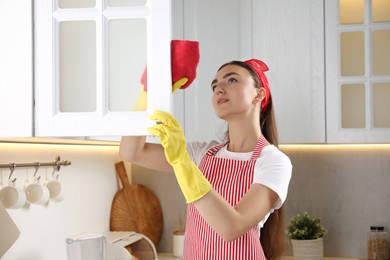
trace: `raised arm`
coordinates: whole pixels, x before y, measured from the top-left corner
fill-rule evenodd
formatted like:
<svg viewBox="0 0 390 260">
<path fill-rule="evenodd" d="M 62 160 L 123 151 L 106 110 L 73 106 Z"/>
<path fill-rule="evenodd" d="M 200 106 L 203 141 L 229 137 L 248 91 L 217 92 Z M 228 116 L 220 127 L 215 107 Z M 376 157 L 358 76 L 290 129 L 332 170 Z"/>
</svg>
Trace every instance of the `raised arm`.
<svg viewBox="0 0 390 260">
<path fill-rule="evenodd" d="M 146 136 L 123 136 L 121 140 L 119 154 L 121 158 L 125 161 L 127 161 L 143 167 L 165 172 L 174 172 L 171 166 L 166 160 L 163 147 L 159 144 L 149 143 L 146 142 Z"/>
<path fill-rule="evenodd" d="M 148 131 L 159 137 L 167 155 L 167 160 L 172 166 L 181 189 L 186 199 L 187 203 L 194 203 L 199 212 L 209 225 L 222 237 L 228 241 L 234 240 L 245 233 L 263 219 L 278 199 L 278 195 L 273 191 L 267 187 L 259 184 L 252 185 L 248 192 L 240 202 L 234 208 L 219 194 L 215 191 L 196 165 L 190 158 L 186 150 L 185 138 L 183 134 L 180 126 L 174 117 L 167 113 L 160 111 L 155 111 L 151 118 L 163 122 L 148 129 Z"/>
</svg>

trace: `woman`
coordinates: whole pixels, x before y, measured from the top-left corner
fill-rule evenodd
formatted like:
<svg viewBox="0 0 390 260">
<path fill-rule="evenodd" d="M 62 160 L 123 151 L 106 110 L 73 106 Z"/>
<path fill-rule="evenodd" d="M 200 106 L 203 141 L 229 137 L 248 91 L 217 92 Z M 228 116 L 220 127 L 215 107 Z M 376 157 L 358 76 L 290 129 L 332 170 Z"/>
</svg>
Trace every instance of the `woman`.
<svg viewBox="0 0 390 260">
<path fill-rule="evenodd" d="M 284 252 L 285 240 L 284 217 L 282 205 L 286 198 L 292 169 L 290 159 L 276 148 L 278 144 L 272 101 L 267 79 L 264 73 L 268 68 L 262 61 L 253 59 L 244 62 L 234 61 L 221 66 L 211 84 L 213 93 L 212 102 L 216 115 L 228 123 L 227 141 L 222 143 L 214 141 L 207 143 L 198 142 L 186 144 L 182 130 L 173 116 L 161 111 L 156 111 L 151 118 L 157 121 L 156 125 L 148 129 L 149 132 L 159 137 L 162 145 L 145 143 L 145 137 L 122 137 L 120 154 L 123 159 L 142 166 L 168 172 L 174 171 L 179 184 L 188 204 L 184 252 L 183 259 L 277 259 Z"/>
</svg>

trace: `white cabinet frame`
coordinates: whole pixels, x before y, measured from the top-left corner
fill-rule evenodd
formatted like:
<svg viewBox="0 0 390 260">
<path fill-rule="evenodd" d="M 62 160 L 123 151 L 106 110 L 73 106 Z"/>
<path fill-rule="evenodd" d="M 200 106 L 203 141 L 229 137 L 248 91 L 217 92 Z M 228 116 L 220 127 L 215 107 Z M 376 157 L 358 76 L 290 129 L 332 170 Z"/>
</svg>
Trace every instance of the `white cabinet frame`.
<svg viewBox="0 0 390 260">
<path fill-rule="evenodd" d="M 171 73 L 170 52 L 171 30 L 171 11 L 170 0 L 148 0 L 146 6 L 134 7 L 128 7 L 125 11 L 114 8 L 104 8 L 104 0 L 96 0 L 96 8 L 76 9 L 67 10 L 54 8 L 56 2 L 51 0 L 36 0 L 34 8 L 35 25 L 34 30 L 35 41 L 34 45 L 35 59 L 35 136 L 106 136 L 129 135 L 147 135 L 146 128 L 154 123 L 148 118 L 155 109 L 171 112 Z M 104 33 L 104 17 L 108 15 L 127 18 L 142 17 L 146 19 L 147 29 L 148 103 L 147 111 L 133 112 L 110 112 L 108 108 L 108 99 L 106 82 L 105 63 L 106 59 Z M 95 21 L 97 26 L 96 52 L 97 68 L 97 108 L 95 112 L 70 112 L 64 113 L 59 111 L 59 86 L 57 78 L 57 41 L 56 28 L 58 21 L 65 20 L 70 18 L 82 20 L 86 19 Z"/>
<path fill-rule="evenodd" d="M 325 6 L 326 64 L 326 95 L 327 129 L 327 143 L 388 143 L 390 140 L 390 128 L 373 128 L 373 115 L 372 111 L 373 99 L 372 92 L 373 84 L 379 82 L 389 82 L 390 78 L 386 76 L 376 76 L 372 74 L 371 31 L 378 29 L 390 29 L 389 23 L 377 24 L 370 23 L 371 17 L 370 9 L 371 0 L 365 0 L 365 24 L 339 25 L 340 10 L 339 5 L 339 0 L 325 0 Z M 364 32 L 365 58 L 365 75 L 359 76 L 342 77 L 340 71 L 340 32 L 359 31 Z M 365 110 L 366 128 L 342 128 L 341 109 L 342 105 L 341 100 L 341 85 L 347 83 L 361 83 L 365 85 L 365 100 L 366 106 Z"/>
</svg>

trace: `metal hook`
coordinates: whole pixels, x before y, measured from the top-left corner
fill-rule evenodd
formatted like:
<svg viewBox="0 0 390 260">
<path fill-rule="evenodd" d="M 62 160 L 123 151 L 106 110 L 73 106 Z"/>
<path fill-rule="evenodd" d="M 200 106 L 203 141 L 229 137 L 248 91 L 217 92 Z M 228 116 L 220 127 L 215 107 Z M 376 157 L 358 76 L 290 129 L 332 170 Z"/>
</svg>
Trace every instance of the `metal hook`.
<svg viewBox="0 0 390 260">
<path fill-rule="evenodd" d="M 34 163 L 37 165 L 34 166 L 35 170 L 34 174 L 33 175 L 34 179 L 35 178 L 38 171 L 40 167 L 40 163 L 37 161 Z"/>
<path fill-rule="evenodd" d="M 9 179 L 10 181 L 13 174 L 13 172 L 14 172 L 16 168 L 16 164 L 13 162 L 9 164 L 11 165 L 10 170 L 11 171 L 9 177 Z M 16 180 L 16 179 L 15 177 L 12 181 L 13 184 Z"/>
<path fill-rule="evenodd" d="M 55 172 L 59 170 L 58 169 L 57 165 L 53 167 L 52 177 L 54 177 Z M 58 175 L 57 174 L 57 176 L 58 176 Z"/>
<path fill-rule="evenodd" d="M 34 179 L 35 177 L 37 182 L 41 179 L 41 176 L 39 176 L 36 178 L 36 175 L 40 167 L 40 163 L 37 161 L 34 163 L 37 165 L 34 166 L 35 170 L 33 177 Z"/>
</svg>

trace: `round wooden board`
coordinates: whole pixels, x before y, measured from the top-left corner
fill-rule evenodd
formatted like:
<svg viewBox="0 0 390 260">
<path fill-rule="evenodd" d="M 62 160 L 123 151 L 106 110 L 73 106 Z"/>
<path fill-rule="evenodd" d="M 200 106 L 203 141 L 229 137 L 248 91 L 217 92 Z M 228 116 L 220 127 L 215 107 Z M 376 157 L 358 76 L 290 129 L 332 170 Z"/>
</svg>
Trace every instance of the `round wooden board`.
<svg viewBox="0 0 390 260">
<path fill-rule="evenodd" d="M 151 239 L 155 246 L 157 247 L 161 239 L 163 227 L 163 218 L 161 206 L 157 198 L 150 189 L 143 185 L 139 184 L 130 184 L 128 180 L 123 162 L 118 162 L 116 165 L 116 169 L 122 183 L 123 187 L 122 189 L 118 191 L 114 197 L 111 210 L 110 221 L 110 231 L 133 231 L 144 235 Z"/>
</svg>

